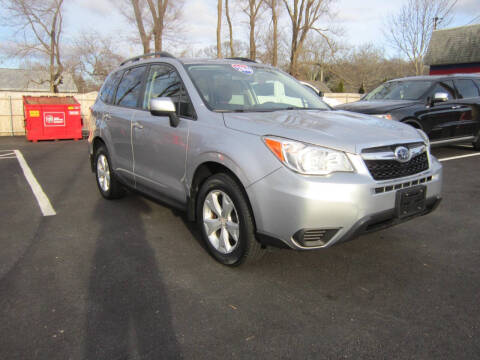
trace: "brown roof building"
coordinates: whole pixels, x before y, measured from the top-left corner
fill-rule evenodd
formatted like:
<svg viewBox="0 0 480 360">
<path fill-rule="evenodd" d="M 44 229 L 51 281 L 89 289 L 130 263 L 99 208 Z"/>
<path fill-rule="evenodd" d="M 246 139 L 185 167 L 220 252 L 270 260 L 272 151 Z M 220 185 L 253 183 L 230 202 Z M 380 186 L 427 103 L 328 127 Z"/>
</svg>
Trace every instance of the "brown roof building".
<svg viewBox="0 0 480 360">
<path fill-rule="evenodd" d="M 459 73 L 480 73 L 480 24 L 465 26 L 448 29 L 437 30 L 433 32 L 427 53 L 424 59 L 425 64 L 430 65 L 430 75 L 437 75 Z"/>
</svg>

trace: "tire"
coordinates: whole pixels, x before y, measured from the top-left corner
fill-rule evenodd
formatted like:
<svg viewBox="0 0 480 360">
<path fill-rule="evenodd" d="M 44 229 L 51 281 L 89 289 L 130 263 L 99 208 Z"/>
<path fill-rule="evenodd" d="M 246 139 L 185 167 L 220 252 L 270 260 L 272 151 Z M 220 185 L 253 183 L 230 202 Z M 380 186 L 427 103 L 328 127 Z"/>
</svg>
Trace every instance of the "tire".
<svg viewBox="0 0 480 360">
<path fill-rule="evenodd" d="M 109 155 L 107 150 L 105 146 L 101 144 L 98 148 L 95 154 L 95 173 L 97 185 L 99 190 L 101 194 L 104 198 L 109 200 L 116 199 L 123 197 L 125 193 L 124 189 L 117 179 L 110 165 L 111 163 Z"/>
<path fill-rule="evenodd" d="M 477 133 L 477 138 L 475 142 L 472 143 L 472 144 L 474 148 L 474 150 L 480 151 L 480 130 L 478 134 Z"/>
<path fill-rule="evenodd" d="M 208 178 L 202 185 L 197 198 L 197 221 L 204 241 L 211 255 L 222 264 L 230 266 L 237 266 L 246 262 L 251 263 L 261 258 L 265 252 L 255 237 L 255 228 L 253 218 L 246 198 L 239 184 L 227 174 L 219 173 Z"/>
</svg>

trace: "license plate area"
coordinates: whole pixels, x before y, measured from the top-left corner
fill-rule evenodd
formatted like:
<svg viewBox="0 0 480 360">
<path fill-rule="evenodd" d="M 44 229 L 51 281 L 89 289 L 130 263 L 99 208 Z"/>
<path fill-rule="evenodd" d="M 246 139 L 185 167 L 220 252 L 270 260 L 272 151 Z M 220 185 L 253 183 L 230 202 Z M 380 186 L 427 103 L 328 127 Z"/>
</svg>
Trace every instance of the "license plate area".
<svg viewBox="0 0 480 360">
<path fill-rule="evenodd" d="M 416 186 L 408 189 L 398 190 L 396 194 L 396 213 L 399 218 L 404 218 L 412 216 L 423 212 L 426 208 L 426 186 Z"/>
</svg>

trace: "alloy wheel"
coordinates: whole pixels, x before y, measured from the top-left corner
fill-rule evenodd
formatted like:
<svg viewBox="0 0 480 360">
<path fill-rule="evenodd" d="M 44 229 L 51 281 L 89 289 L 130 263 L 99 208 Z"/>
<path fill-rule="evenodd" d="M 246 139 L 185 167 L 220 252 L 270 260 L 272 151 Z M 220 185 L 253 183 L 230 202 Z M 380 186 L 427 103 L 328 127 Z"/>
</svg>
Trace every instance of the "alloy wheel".
<svg viewBox="0 0 480 360">
<path fill-rule="evenodd" d="M 234 204 L 230 197 L 224 192 L 220 190 L 212 190 L 206 195 L 203 206 L 203 222 L 206 233 L 210 243 L 217 251 L 223 254 L 230 254 L 238 247 L 240 226 L 238 214 Z"/>
<path fill-rule="evenodd" d="M 105 155 L 104 154 L 100 154 L 97 159 L 97 179 L 101 189 L 105 192 L 108 192 L 110 188 L 110 173 L 108 161 Z"/>
</svg>

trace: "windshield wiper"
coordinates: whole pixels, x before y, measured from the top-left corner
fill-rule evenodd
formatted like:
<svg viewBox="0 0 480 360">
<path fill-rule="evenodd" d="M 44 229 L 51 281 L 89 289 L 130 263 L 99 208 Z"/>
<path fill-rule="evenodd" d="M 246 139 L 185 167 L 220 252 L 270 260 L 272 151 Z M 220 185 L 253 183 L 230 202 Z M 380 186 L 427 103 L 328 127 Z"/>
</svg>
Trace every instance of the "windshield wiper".
<svg viewBox="0 0 480 360">
<path fill-rule="evenodd" d="M 274 109 L 271 111 L 275 111 L 292 110 L 329 110 L 327 109 L 319 108 L 315 108 L 301 107 L 289 106 L 289 107 Z"/>
</svg>

